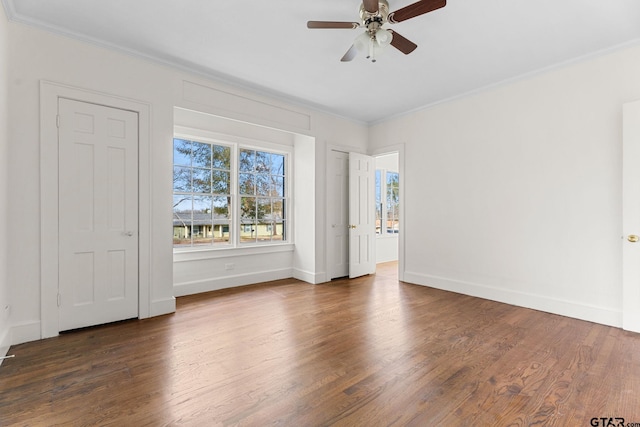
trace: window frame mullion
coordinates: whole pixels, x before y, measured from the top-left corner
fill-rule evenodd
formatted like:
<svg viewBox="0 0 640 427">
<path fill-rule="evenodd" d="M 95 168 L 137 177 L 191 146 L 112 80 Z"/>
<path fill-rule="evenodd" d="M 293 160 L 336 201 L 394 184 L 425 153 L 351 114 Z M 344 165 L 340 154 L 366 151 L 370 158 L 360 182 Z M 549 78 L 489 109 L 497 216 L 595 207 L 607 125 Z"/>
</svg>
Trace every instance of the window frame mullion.
<svg viewBox="0 0 640 427">
<path fill-rule="evenodd" d="M 240 211 L 239 213 L 240 206 L 239 183 L 239 169 L 238 160 L 239 144 L 237 143 L 231 143 L 232 148 L 231 153 L 231 169 L 233 178 L 231 180 L 231 187 L 232 209 L 231 220 L 233 232 L 231 240 L 232 240 L 232 247 L 235 248 L 239 247 L 241 227 L 240 220 Z"/>
</svg>

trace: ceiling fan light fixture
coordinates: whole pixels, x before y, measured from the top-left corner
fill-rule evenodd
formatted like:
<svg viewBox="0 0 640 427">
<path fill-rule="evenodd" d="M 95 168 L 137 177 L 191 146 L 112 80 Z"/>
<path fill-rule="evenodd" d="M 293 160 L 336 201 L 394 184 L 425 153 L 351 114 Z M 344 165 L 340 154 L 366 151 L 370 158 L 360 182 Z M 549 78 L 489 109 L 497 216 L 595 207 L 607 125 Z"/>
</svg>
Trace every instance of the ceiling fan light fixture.
<svg viewBox="0 0 640 427">
<path fill-rule="evenodd" d="M 378 29 L 375 34 L 375 39 L 379 47 L 383 48 L 387 46 L 391 43 L 393 36 L 393 35 L 390 31 L 383 29 Z"/>
<path fill-rule="evenodd" d="M 386 47 L 390 45 L 393 35 L 390 31 L 382 29 L 378 29 L 375 32 L 371 31 L 366 31 L 358 36 L 354 41 L 353 45 L 355 46 L 357 50 L 366 53 L 366 58 L 374 62 L 376 62 L 378 56 L 383 53 Z"/>
<path fill-rule="evenodd" d="M 371 42 L 371 38 L 368 32 L 366 31 L 360 35 L 354 40 L 354 44 L 359 51 L 367 52 L 369 50 L 369 46 Z"/>
</svg>

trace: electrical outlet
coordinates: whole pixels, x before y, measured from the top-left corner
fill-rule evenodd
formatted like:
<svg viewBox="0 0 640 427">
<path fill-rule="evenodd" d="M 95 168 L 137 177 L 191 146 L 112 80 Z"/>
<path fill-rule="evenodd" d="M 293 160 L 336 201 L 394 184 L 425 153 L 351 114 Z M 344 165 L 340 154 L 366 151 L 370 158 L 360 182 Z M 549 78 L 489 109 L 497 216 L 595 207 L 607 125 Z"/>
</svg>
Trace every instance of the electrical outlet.
<svg viewBox="0 0 640 427">
<path fill-rule="evenodd" d="M 235 264 L 233 263 L 226 263 L 225 266 L 225 270 L 233 270 L 235 268 Z"/>
</svg>

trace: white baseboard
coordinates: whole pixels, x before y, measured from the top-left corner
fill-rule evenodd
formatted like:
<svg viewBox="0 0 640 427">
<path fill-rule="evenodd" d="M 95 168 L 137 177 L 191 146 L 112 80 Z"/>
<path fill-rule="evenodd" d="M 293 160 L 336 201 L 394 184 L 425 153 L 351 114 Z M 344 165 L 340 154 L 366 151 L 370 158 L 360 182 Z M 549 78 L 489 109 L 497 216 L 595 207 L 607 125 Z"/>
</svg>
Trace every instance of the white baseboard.
<svg viewBox="0 0 640 427">
<path fill-rule="evenodd" d="M 640 313 L 633 312 L 631 313 L 627 313 L 625 312 L 623 316 L 622 328 L 626 330 L 632 332 L 640 333 Z"/>
<path fill-rule="evenodd" d="M 41 321 L 34 321 L 32 322 L 26 322 L 16 325 L 12 325 L 10 333 L 10 339 L 11 345 L 15 345 L 20 344 L 27 342 L 39 340 L 41 339 Z"/>
<path fill-rule="evenodd" d="M 226 276 L 201 280 L 174 284 L 174 294 L 176 297 L 206 292 L 223 289 L 241 286 L 259 283 L 268 281 L 284 279 L 293 277 L 291 268 L 278 269 L 244 274 Z"/>
<path fill-rule="evenodd" d="M 560 315 L 616 327 L 622 327 L 622 311 L 604 307 L 582 304 L 571 301 L 539 295 L 514 291 L 506 289 L 497 288 L 480 284 L 411 272 L 404 272 L 404 282 L 426 286 L 476 297 Z"/>
<path fill-rule="evenodd" d="M 150 317 L 158 316 L 173 313 L 176 311 L 176 301 L 175 297 L 171 297 L 165 299 L 152 301 L 150 305 Z"/>
<path fill-rule="evenodd" d="M 324 272 L 316 273 L 294 268 L 293 271 L 293 277 L 296 279 L 312 284 L 317 284 L 326 282 L 325 277 L 326 276 Z"/>
</svg>

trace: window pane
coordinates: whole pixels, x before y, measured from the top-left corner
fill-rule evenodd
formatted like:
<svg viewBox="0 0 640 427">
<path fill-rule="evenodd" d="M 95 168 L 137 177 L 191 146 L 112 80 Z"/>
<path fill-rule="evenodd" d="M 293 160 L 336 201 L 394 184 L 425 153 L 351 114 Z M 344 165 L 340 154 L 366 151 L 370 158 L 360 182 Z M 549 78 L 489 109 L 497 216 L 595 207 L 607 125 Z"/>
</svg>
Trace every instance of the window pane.
<svg viewBox="0 0 640 427">
<path fill-rule="evenodd" d="M 273 176 L 271 177 L 272 183 L 272 190 L 271 195 L 273 196 L 280 197 L 284 197 L 285 195 L 284 181 L 284 177 L 277 177 Z"/>
<path fill-rule="evenodd" d="M 211 223 L 212 213 L 213 198 L 210 196 L 195 196 L 193 200 L 194 223 L 196 219 L 195 213 L 202 214 L 199 218 L 203 220 L 207 220 Z"/>
<path fill-rule="evenodd" d="M 189 195 L 174 195 L 173 200 L 173 242 L 175 246 L 190 245 L 191 243 L 191 238 L 192 206 L 192 197 Z"/>
<path fill-rule="evenodd" d="M 273 154 L 272 152 L 271 157 L 271 174 L 274 175 L 284 175 L 284 155 L 278 154 Z"/>
<path fill-rule="evenodd" d="M 184 140 L 180 139 L 174 139 L 174 146 L 173 161 L 174 165 L 191 166 L 191 141 Z"/>
<path fill-rule="evenodd" d="M 257 220 L 271 220 L 272 218 L 271 203 L 271 199 L 258 199 L 257 206 Z"/>
<path fill-rule="evenodd" d="M 230 194 L 230 173 L 225 171 L 220 171 L 214 170 L 212 173 L 212 193 L 221 194 Z"/>
<path fill-rule="evenodd" d="M 285 232 L 286 234 L 285 221 L 280 221 L 282 222 L 277 222 L 273 224 L 272 242 L 273 241 L 285 241 L 286 239 Z"/>
<path fill-rule="evenodd" d="M 214 244 L 219 243 L 229 243 L 231 235 L 230 225 L 231 213 L 230 211 L 231 197 L 213 197 L 213 223 L 214 229 L 213 234 Z"/>
<path fill-rule="evenodd" d="M 228 222 L 231 218 L 231 211 L 230 207 L 231 203 L 231 196 L 223 197 L 219 196 L 217 197 L 213 197 L 214 219 L 219 220 L 225 220 Z"/>
<path fill-rule="evenodd" d="M 240 205 L 240 212 L 243 223 L 248 222 L 244 220 L 250 220 L 251 222 L 255 222 L 256 214 L 256 198 L 252 197 L 242 197 Z"/>
<path fill-rule="evenodd" d="M 250 172 L 255 170 L 255 151 L 251 150 L 241 149 L 239 159 L 239 170 L 243 172 Z"/>
<path fill-rule="evenodd" d="M 211 169 L 205 169 L 193 168 L 193 193 L 211 193 Z"/>
<path fill-rule="evenodd" d="M 256 227 L 255 223 L 245 223 L 241 225 L 240 238 L 240 243 L 256 242 Z"/>
<path fill-rule="evenodd" d="M 230 147 L 219 146 L 213 145 L 213 154 L 212 167 L 218 169 L 231 170 L 230 164 L 230 160 L 231 156 Z"/>
<path fill-rule="evenodd" d="M 257 240 L 260 241 L 269 241 L 271 240 L 272 228 L 273 228 L 271 223 L 258 223 L 257 225 L 256 232 Z"/>
<path fill-rule="evenodd" d="M 192 236 L 193 244 L 211 244 L 213 240 L 212 213 L 212 196 L 198 196 L 194 197 L 193 208 L 193 225 Z"/>
<path fill-rule="evenodd" d="M 281 241 L 285 240 L 284 237 L 284 222 L 277 222 L 273 224 L 271 240 L 274 241 Z"/>
<path fill-rule="evenodd" d="M 191 192 L 192 188 L 191 183 L 191 173 L 192 169 L 187 167 L 174 166 L 173 183 L 173 192 Z"/>
<path fill-rule="evenodd" d="M 239 193 L 245 195 L 255 195 L 255 186 L 254 179 L 255 175 L 244 173 L 240 173 L 239 176 Z"/>
<path fill-rule="evenodd" d="M 270 182 L 269 175 L 263 174 L 257 174 L 255 177 L 255 188 L 257 196 L 267 196 L 271 195 L 271 187 Z"/>
<path fill-rule="evenodd" d="M 375 190 L 376 204 L 380 204 L 381 202 L 381 171 L 376 169 L 375 174 Z"/>
<path fill-rule="evenodd" d="M 211 154 L 212 150 L 210 144 L 197 142 L 193 141 L 192 144 L 192 166 L 196 167 L 211 168 Z"/>
<path fill-rule="evenodd" d="M 387 183 L 389 186 L 398 187 L 399 179 L 399 175 L 398 173 L 388 172 L 387 175 Z"/>
<path fill-rule="evenodd" d="M 271 158 L 270 154 L 265 152 L 257 151 L 256 156 L 255 171 L 262 173 L 269 173 L 270 169 L 270 158 Z"/>
<path fill-rule="evenodd" d="M 273 199 L 272 204 L 272 216 L 273 220 L 278 221 L 282 221 L 284 218 L 284 201 L 281 199 Z"/>
<path fill-rule="evenodd" d="M 399 189 L 397 188 L 392 187 L 388 187 L 387 192 L 387 196 L 388 202 L 390 205 L 399 203 Z"/>
</svg>

